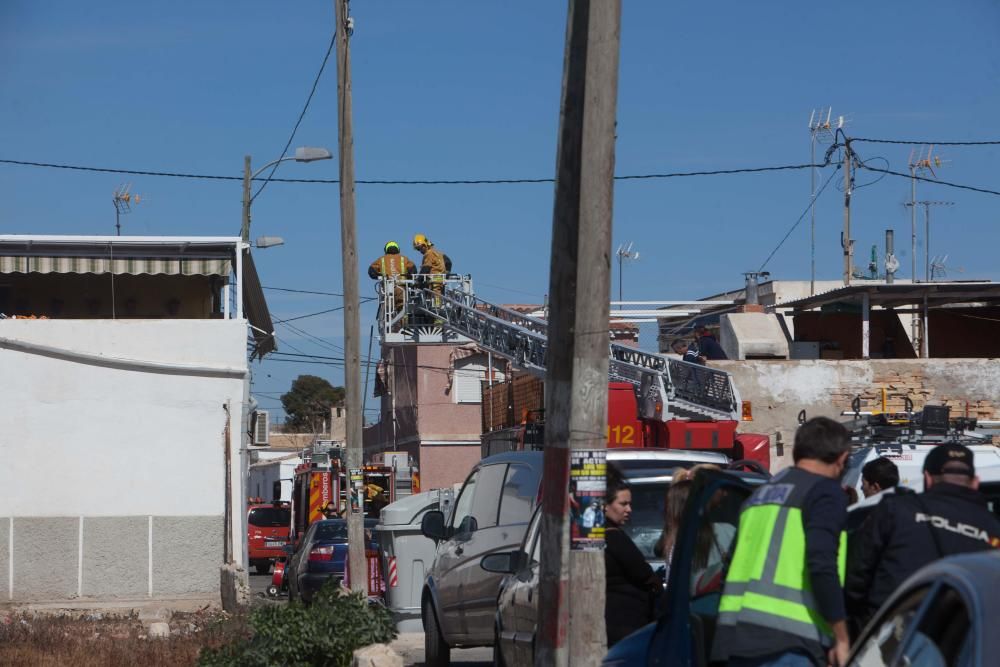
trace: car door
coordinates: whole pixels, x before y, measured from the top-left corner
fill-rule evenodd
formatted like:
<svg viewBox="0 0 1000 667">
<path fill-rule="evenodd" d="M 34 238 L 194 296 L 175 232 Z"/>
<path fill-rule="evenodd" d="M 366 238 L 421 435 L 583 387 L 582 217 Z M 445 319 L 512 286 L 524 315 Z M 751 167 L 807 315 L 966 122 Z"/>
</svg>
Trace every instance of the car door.
<svg viewBox="0 0 1000 667">
<path fill-rule="evenodd" d="M 481 467 L 471 509 L 472 521 L 465 523 L 465 532 L 455 536 L 460 586 L 459 594 L 462 619 L 462 632 L 465 642 L 476 645 L 491 645 L 493 640 L 497 595 L 503 575 L 484 571 L 480 565 L 482 557 L 491 553 L 516 549 L 523 538 L 524 529 L 530 516 L 526 516 L 518 526 L 498 526 L 501 494 L 508 466 L 505 462 Z"/>
<path fill-rule="evenodd" d="M 678 666 L 707 665 L 726 571 L 734 549 L 741 507 L 752 491 L 752 487 L 737 477 L 720 471 L 701 471 L 697 476 L 685 508 L 668 578 L 665 602 L 666 613 L 659 619 L 648 653 L 648 664 Z"/>
<path fill-rule="evenodd" d="M 440 628 L 445 638 L 451 641 L 462 634 L 460 609 L 461 601 L 460 591 L 461 587 L 459 566 L 463 561 L 464 544 L 467 540 L 467 532 L 472 519 L 472 504 L 479 478 L 479 468 L 471 473 L 460 491 L 452 512 L 448 531 L 450 538 L 439 541 L 432 574 L 436 590 L 438 618 Z"/>
<path fill-rule="evenodd" d="M 519 569 L 511 578 L 510 604 L 513 627 L 511 638 L 513 664 L 527 665 L 534 663 L 533 649 L 537 620 L 537 614 L 541 509 L 539 506 L 535 512 L 526 534 L 522 549 L 524 561 Z"/>
<path fill-rule="evenodd" d="M 305 569 L 304 564 L 308 557 L 310 550 L 310 546 L 314 539 L 317 524 L 313 523 L 308 529 L 300 542 L 297 550 L 289 561 L 285 576 L 288 582 L 290 592 L 297 596 L 299 595 L 298 579 Z"/>
</svg>

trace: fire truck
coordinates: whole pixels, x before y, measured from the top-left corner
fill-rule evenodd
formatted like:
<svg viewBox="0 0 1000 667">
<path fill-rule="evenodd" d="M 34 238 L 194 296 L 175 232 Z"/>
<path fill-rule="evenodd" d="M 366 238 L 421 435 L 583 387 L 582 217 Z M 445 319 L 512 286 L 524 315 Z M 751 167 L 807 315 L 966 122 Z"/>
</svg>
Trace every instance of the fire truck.
<svg viewBox="0 0 1000 667">
<path fill-rule="evenodd" d="M 737 425 L 751 416 L 732 381 L 730 374 L 721 369 L 691 363 L 615 343 L 609 343 L 609 399 L 608 446 L 716 450 L 736 460 L 747 460 L 748 466 L 768 470 L 770 463 L 769 436 L 758 434 L 737 434 Z M 448 335 L 458 334 L 475 342 L 480 348 L 508 360 L 514 368 L 541 388 L 546 369 L 548 330 L 546 321 L 475 297 L 470 276 L 457 279 L 446 278 L 439 293 L 405 279 L 387 278 L 381 288 L 380 330 L 384 338 L 404 334 L 409 322 L 436 321 Z M 484 440 L 484 450 L 490 449 L 498 438 L 519 449 L 541 445 L 544 401 L 540 398 L 513 413 L 522 420 L 505 425 L 511 432 Z M 405 288 L 406 298 L 401 308 L 394 304 L 396 285 Z M 484 421 L 494 404 L 483 400 Z M 512 405 L 501 400 L 500 410 L 507 410 Z"/>
</svg>

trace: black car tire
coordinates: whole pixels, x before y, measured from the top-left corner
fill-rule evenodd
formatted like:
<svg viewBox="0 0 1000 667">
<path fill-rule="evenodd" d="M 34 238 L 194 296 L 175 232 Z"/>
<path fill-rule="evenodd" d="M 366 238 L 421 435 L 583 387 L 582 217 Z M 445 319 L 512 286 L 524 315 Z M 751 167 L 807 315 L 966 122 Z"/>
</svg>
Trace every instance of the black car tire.
<svg viewBox="0 0 1000 667">
<path fill-rule="evenodd" d="M 442 636 L 434 609 L 425 601 L 423 608 L 423 617 L 425 645 L 425 667 L 450 667 L 450 648 Z"/>
</svg>

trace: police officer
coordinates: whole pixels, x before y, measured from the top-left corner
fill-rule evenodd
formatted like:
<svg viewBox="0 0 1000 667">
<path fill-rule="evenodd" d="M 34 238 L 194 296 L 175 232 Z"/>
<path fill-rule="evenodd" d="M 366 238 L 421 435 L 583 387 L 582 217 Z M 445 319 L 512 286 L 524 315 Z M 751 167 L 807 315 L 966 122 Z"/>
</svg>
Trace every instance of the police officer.
<svg viewBox="0 0 1000 667">
<path fill-rule="evenodd" d="M 850 437 L 844 425 L 822 416 L 805 422 L 795 433 L 793 452 L 795 465 L 778 473 L 770 482 L 757 488 L 744 505 L 740 518 L 737 542 L 721 598 L 712 659 L 736 667 L 779 665 L 790 667 L 821 665 L 845 667 L 849 646 L 842 587 L 846 555 L 846 498 L 839 483 L 850 449 Z"/>
<path fill-rule="evenodd" d="M 926 564 L 945 556 L 1000 547 L 1000 521 L 989 511 L 986 498 L 978 491 L 979 481 L 975 474 L 974 452 L 957 442 L 935 446 L 928 454 L 923 464 L 924 493 L 886 496 L 872 512 L 853 539 L 847 585 L 847 608 L 860 628 L 904 580 Z"/>
</svg>

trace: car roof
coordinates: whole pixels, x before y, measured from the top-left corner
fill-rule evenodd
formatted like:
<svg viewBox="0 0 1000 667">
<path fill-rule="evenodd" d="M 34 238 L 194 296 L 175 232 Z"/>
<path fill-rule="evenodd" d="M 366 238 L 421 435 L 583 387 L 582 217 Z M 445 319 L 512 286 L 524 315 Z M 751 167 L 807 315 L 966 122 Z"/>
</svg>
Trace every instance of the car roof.
<svg viewBox="0 0 1000 667">
<path fill-rule="evenodd" d="M 609 448 L 607 456 L 608 460 L 616 463 L 631 462 L 681 461 L 696 463 L 708 463 L 725 464 L 729 462 L 729 458 L 720 452 L 697 450 L 657 448 Z"/>
<path fill-rule="evenodd" d="M 852 450 L 848 463 L 848 470 L 844 480 L 851 486 L 860 486 L 860 470 L 866 463 L 881 457 L 889 458 L 898 467 L 900 478 L 900 485 L 919 490 L 923 488 L 923 464 L 928 454 L 936 445 L 899 443 L 870 445 Z M 991 482 L 1000 481 L 1000 448 L 992 445 L 966 445 L 973 451 L 976 474 L 982 482 Z"/>
<path fill-rule="evenodd" d="M 500 453 L 490 456 L 481 460 L 477 465 L 481 466 L 502 463 L 522 462 L 531 465 L 541 466 L 543 458 L 543 453 L 539 451 L 516 451 Z"/>
</svg>

